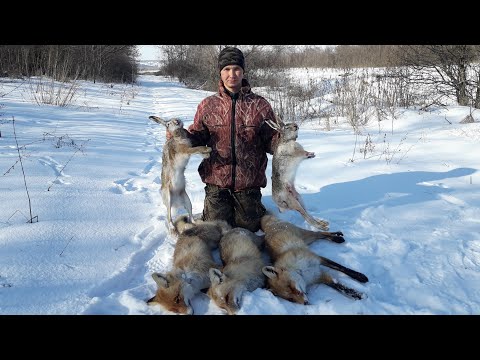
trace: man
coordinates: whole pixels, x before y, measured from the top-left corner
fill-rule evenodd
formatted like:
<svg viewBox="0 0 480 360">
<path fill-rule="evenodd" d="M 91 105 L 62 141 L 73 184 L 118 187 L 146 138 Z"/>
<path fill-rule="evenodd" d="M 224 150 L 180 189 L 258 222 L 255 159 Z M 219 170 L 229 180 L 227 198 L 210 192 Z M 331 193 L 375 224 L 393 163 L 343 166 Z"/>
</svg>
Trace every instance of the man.
<svg viewBox="0 0 480 360">
<path fill-rule="evenodd" d="M 198 169 L 202 181 L 206 184 L 203 216 L 203 220 L 225 220 L 231 225 L 246 228 L 254 232 L 260 230 L 260 220 L 266 210 L 261 201 L 262 196 L 260 187 L 266 187 L 267 152 L 273 154 L 272 142 L 278 140 L 278 133 L 266 124 L 265 120 L 275 118 L 272 108 L 266 99 L 252 92 L 248 81 L 244 78 L 245 62 L 243 53 L 236 47 L 225 47 L 218 56 L 218 69 L 220 73 L 219 89 L 217 93 L 206 98 L 198 105 L 193 124 L 188 129 L 193 146 L 206 145 L 212 148 L 211 157 L 202 161 Z"/>
</svg>

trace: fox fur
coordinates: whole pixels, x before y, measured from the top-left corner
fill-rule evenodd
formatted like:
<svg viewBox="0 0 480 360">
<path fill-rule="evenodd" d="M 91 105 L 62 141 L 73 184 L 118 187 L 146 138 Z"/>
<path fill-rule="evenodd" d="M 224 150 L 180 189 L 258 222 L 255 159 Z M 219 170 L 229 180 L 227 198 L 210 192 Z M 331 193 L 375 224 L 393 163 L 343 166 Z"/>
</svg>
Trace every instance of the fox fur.
<svg viewBox="0 0 480 360">
<path fill-rule="evenodd" d="M 175 313 L 184 314 L 194 314 L 194 310 L 192 306 L 192 299 L 201 291 L 210 287 L 209 269 L 217 266 L 212 255 L 212 250 L 216 248 L 221 238 L 227 231 L 231 229 L 230 225 L 224 221 L 205 221 L 197 220 L 195 224 L 189 223 L 187 215 L 181 215 L 174 223 L 175 230 L 179 233 L 173 256 L 173 268 L 165 274 L 157 273 L 153 273 L 152 277 L 158 286 L 155 296 L 147 301 L 148 304 L 159 304 L 167 310 Z"/>
<path fill-rule="evenodd" d="M 216 305 L 225 310 L 228 314 L 232 315 L 237 313 L 241 306 L 242 298 L 245 291 L 254 291 L 255 289 L 265 287 L 266 278 L 262 272 L 262 269 L 265 264 L 259 249 L 259 237 L 251 231 L 244 228 L 234 228 L 225 234 L 220 241 L 219 245 L 220 255 L 224 266 L 222 270 L 215 268 L 210 268 L 209 272 L 211 284 L 207 294 L 212 299 Z"/>
<path fill-rule="evenodd" d="M 314 241 L 315 237 L 311 236 L 292 224 L 286 224 L 268 212 L 261 220 L 261 227 L 265 235 L 265 246 L 274 262 L 273 266 L 266 266 L 261 269 L 267 277 L 267 282 L 270 289 L 274 294 L 289 301 L 301 304 L 308 304 L 307 287 L 313 284 L 322 283 L 333 288 L 347 296 L 356 299 L 362 299 L 364 295 L 340 283 L 325 271 L 325 267 L 340 271 L 362 283 L 368 282 L 368 278 L 363 274 L 348 268 L 329 259 L 318 255 L 309 249 L 308 245 Z M 339 233 L 332 233 L 335 238 Z"/>
</svg>

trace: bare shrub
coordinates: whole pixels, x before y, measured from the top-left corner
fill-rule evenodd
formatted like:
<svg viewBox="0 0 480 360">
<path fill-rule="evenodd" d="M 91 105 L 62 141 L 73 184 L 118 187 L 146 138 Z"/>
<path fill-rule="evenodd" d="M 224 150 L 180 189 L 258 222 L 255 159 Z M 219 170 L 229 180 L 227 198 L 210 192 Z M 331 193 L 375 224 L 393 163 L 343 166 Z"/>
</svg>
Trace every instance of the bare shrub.
<svg viewBox="0 0 480 360">
<path fill-rule="evenodd" d="M 270 86 L 257 91 L 267 98 L 271 103 L 275 113 L 287 121 L 291 122 L 295 122 L 301 125 L 304 122 L 312 119 L 325 117 L 330 118 L 330 110 L 323 106 L 328 102 L 325 98 L 330 88 L 329 80 L 321 78 L 308 77 L 306 82 L 302 82 L 286 74 L 282 79 L 278 86 Z M 308 73 L 308 69 L 305 69 Z"/>
<path fill-rule="evenodd" d="M 62 82 L 55 81 L 53 78 L 37 77 L 39 78 L 28 78 L 28 87 L 30 98 L 38 105 L 48 104 L 49 105 L 54 105 L 62 107 L 66 107 L 70 105 L 74 102 L 79 86 L 76 80 L 70 81 L 66 80 Z"/>
<path fill-rule="evenodd" d="M 162 66 L 161 73 L 176 78 L 190 88 L 200 89 L 214 91 L 218 90 L 219 73 L 217 60 L 219 52 L 227 45 L 163 45 L 162 48 L 165 55 Z M 241 49 L 244 54 L 246 61 L 245 76 L 253 86 L 278 86 L 282 81 L 283 69 L 280 55 L 284 50 L 285 46 L 275 46 L 271 49 L 264 45 L 233 45 Z"/>
<path fill-rule="evenodd" d="M 413 70 L 408 80 L 420 85 L 432 89 L 438 94 L 446 97 L 455 99 L 460 106 L 472 106 L 476 108 L 480 108 L 480 68 L 479 64 L 480 52 L 480 45 L 408 45 L 399 47 L 397 54 L 403 65 L 407 66 Z"/>
<path fill-rule="evenodd" d="M 339 116 L 345 116 L 348 122 L 352 127 L 356 133 L 360 132 L 360 127 L 368 123 L 369 120 L 367 111 L 372 104 L 371 99 L 373 98 L 372 93 L 372 87 L 370 86 L 368 81 L 369 77 L 368 69 L 363 69 L 359 71 L 355 71 L 352 69 L 346 68 L 336 81 L 335 86 L 333 102 L 339 112 Z"/>
<path fill-rule="evenodd" d="M 466 116 L 460 121 L 460 124 L 474 123 L 475 121 L 472 115 L 470 114 Z"/>
<path fill-rule="evenodd" d="M 363 159 L 366 160 L 373 158 L 378 158 L 378 160 L 384 159 L 387 164 L 389 164 L 395 160 L 397 164 L 401 162 L 409 152 L 417 143 L 413 144 L 407 147 L 405 143 L 407 139 L 408 133 L 403 135 L 403 136 L 397 144 L 392 143 L 389 139 L 387 132 L 374 137 L 370 134 L 367 134 L 362 144 L 358 146 L 360 154 L 362 154 Z M 355 133 L 355 141 L 352 158 L 349 159 L 350 163 L 356 161 L 355 155 L 360 135 Z M 418 142 L 425 140 L 423 135 L 416 141 Z"/>
</svg>

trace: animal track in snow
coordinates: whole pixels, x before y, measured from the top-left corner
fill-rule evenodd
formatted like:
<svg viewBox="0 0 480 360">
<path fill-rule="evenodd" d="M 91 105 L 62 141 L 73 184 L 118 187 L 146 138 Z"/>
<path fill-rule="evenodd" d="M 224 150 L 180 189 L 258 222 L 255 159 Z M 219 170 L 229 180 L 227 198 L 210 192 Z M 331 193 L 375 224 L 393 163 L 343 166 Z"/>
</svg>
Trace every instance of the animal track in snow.
<svg viewBox="0 0 480 360">
<path fill-rule="evenodd" d="M 114 191 L 121 194 L 126 193 L 137 191 L 138 189 L 135 184 L 135 180 L 132 178 L 128 179 L 123 179 L 115 181 L 114 180 L 115 186 L 115 187 Z"/>
<path fill-rule="evenodd" d="M 54 159 L 51 157 L 48 156 L 40 158 L 38 160 L 42 165 L 50 167 L 53 171 L 56 176 L 55 180 L 54 180 L 49 183 L 54 184 L 65 184 L 67 185 L 71 183 L 66 181 L 62 178 L 66 178 L 71 177 L 71 176 L 64 173 L 63 169 L 64 169 L 65 165 L 59 163 Z"/>
<path fill-rule="evenodd" d="M 68 175 L 63 172 L 63 167 L 64 169 L 65 165 L 59 163 L 55 160 L 52 158 L 48 156 L 38 159 L 39 162 L 45 166 L 49 166 L 54 172 L 56 176 L 70 177 L 70 175 Z"/>
</svg>

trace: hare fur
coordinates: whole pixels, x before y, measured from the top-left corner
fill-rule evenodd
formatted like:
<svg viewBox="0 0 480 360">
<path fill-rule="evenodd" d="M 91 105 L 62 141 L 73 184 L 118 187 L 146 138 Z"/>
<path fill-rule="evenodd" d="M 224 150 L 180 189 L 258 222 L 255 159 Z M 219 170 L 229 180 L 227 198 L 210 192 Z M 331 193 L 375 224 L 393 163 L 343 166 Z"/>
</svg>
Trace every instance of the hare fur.
<svg viewBox="0 0 480 360">
<path fill-rule="evenodd" d="M 191 141 L 188 137 L 188 131 L 184 129 L 182 120 L 175 118 L 167 121 L 155 116 L 149 116 L 149 118 L 159 124 L 164 125 L 171 136 L 165 143 L 163 147 L 162 162 L 161 185 L 161 193 L 163 203 L 167 209 L 167 222 L 170 229 L 174 229 L 172 218 L 172 207 L 176 208 L 182 206 L 185 208 L 189 216 L 189 221 L 194 221 L 192 211 L 192 205 L 189 197 L 186 191 L 186 181 L 184 173 L 189 160 L 190 156 L 194 154 L 199 154 L 204 158 L 210 157 L 211 147 L 202 146 L 192 147 Z"/>
<path fill-rule="evenodd" d="M 303 160 L 315 157 L 315 153 L 306 151 L 296 140 L 298 136 L 298 125 L 295 123 L 284 123 L 277 117 L 276 122 L 269 120 L 265 120 L 268 125 L 279 132 L 280 136 L 273 153 L 272 166 L 272 198 L 277 205 L 280 212 L 290 209 L 298 211 L 305 219 L 308 223 L 323 230 L 328 230 L 328 222 L 324 220 L 317 220 L 306 211 L 303 200 L 295 188 L 294 182 L 297 170 L 300 164 Z"/>
</svg>

